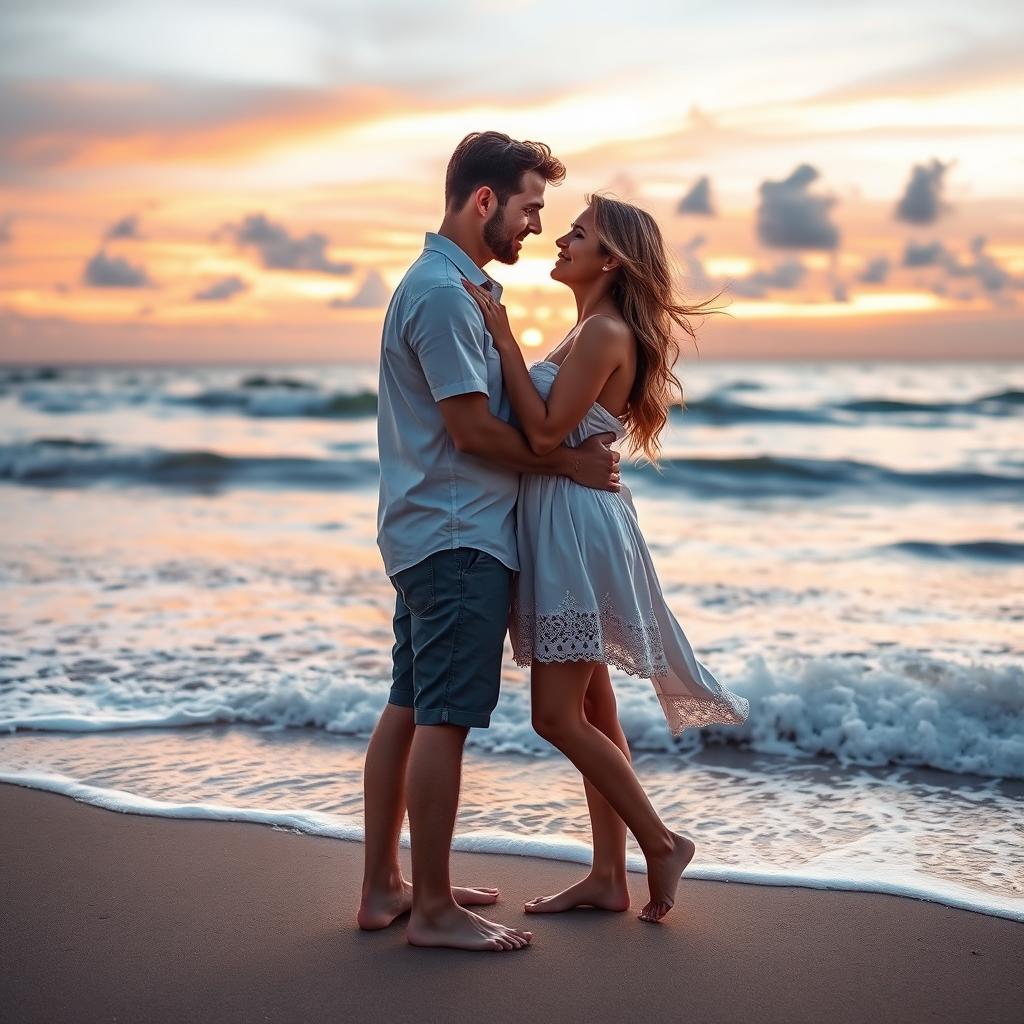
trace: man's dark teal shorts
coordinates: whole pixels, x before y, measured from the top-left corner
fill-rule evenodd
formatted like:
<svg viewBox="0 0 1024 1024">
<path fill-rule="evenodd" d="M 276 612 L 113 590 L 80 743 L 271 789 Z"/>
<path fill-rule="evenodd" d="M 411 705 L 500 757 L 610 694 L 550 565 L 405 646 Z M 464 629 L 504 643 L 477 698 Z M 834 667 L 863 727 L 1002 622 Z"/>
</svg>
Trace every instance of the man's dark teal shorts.
<svg viewBox="0 0 1024 1024">
<path fill-rule="evenodd" d="M 450 724 L 468 727 L 487 727 L 499 695 L 504 641 L 507 629 L 513 571 L 488 552 L 464 547 L 439 551 L 390 577 L 397 593 L 394 621 L 393 680 L 388 703 L 413 708 L 415 725 Z"/>
</svg>

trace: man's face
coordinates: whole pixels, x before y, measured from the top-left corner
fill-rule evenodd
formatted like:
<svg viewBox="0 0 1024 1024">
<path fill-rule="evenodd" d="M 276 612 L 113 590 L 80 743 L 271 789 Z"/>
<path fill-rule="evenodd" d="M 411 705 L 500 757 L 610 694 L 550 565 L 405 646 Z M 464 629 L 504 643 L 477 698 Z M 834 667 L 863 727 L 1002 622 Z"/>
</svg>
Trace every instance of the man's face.
<svg viewBox="0 0 1024 1024">
<path fill-rule="evenodd" d="M 542 230 L 539 211 L 543 208 L 546 179 L 535 170 L 524 173 L 522 181 L 523 190 L 511 196 L 503 207 L 497 204 L 491 216 L 483 225 L 483 240 L 496 259 L 504 264 L 514 264 L 518 260 L 523 240 L 530 234 L 539 234 Z"/>
</svg>

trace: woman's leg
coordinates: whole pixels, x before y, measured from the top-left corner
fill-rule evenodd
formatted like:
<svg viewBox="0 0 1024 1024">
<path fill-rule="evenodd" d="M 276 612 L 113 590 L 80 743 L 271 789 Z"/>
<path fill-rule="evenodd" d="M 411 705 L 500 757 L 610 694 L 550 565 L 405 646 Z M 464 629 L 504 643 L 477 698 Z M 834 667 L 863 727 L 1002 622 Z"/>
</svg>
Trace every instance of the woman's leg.
<svg viewBox="0 0 1024 1024">
<path fill-rule="evenodd" d="M 625 852 L 626 824 L 595 786 L 584 777 L 584 786 L 591 819 L 594 855 L 591 870 L 585 878 L 559 893 L 534 899 L 524 905 L 528 913 L 556 913 L 582 906 L 592 906 L 615 911 L 623 911 L 629 908 L 629 895 L 626 877 Z M 615 699 L 606 665 L 595 663 L 584 698 L 584 713 L 587 720 L 611 740 L 629 761 L 630 751 L 618 719 Z"/>
<path fill-rule="evenodd" d="M 690 840 L 669 830 L 658 816 L 621 749 L 607 736 L 588 721 L 584 712 L 585 696 L 595 663 L 577 662 L 542 663 L 534 661 L 531 677 L 533 724 L 536 731 L 563 752 L 609 803 L 632 831 L 646 858 L 651 899 L 640 915 L 641 919 L 657 921 L 673 906 L 678 879 L 692 857 L 695 846 Z"/>
<path fill-rule="evenodd" d="M 584 776 L 584 784 L 592 825 L 594 852 L 593 872 L 604 878 L 625 880 L 625 856 L 626 824 L 593 784 Z M 584 712 L 586 719 L 612 741 L 622 752 L 627 762 L 631 761 L 630 749 L 618 718 L 616 702 L 606 664 L 597 664 L 594 669 L 584 699 Z"/>
</svg>

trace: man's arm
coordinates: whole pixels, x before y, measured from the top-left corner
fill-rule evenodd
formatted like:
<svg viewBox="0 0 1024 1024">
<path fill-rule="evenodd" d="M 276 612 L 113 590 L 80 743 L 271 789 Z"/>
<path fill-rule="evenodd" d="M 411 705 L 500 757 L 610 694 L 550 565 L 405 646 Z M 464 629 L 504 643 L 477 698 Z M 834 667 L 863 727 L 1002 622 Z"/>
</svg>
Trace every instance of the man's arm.
<svg viewBox="0 0 1024 1024">
<path fill-rule="evenodd" d="M 518 472 L 564 475 L 585 486 L 617 492 L 620 488 L 618 464 L 620 455 L 606 446 L 600 438 L 614 435 L 600 435 L 590 438 L 578 448 L 558 447 L 544 455 L 536 455 L 518 430 L 491 414 L 486 395 L 475 391 L 438 401 L 438 408 L 454 445 L 460 451 L 493 461 Z"/>
<path fill-rule="evenodd" d="M 520 432 L 491 414 L 488 407 L 487 365 L 483 347 L 482 319 L 476 303 L 461 285 L 437 286 L 421 296 L 412 309 L 407 327 L 407 341 L 417 358 L 452 441 L 459 450 L 498 462 L 514 471 L 566 475 L 585 486 L 619 491 L 618 455 L 593 438 L 578 449 L 556 449 L 542 456 L 535 455 Z"/>
</svg>

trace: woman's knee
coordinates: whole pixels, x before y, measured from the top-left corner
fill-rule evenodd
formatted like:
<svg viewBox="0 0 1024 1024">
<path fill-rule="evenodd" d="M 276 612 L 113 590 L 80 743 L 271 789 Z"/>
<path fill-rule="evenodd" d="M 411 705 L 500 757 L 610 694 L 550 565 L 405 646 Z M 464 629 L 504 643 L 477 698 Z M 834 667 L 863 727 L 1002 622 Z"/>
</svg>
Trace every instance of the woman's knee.
<svg viewBox="0 0 1024 1024">
<path fill-rule="evenodd" d="M 533 728 L 539 735 L 558 746 L 564 738 L 569 738 L 572 733 L 588 726 L 582 708 L 590 674 L 588 666 L 583 663 L 534 663 L 531 674 L 531 711 Z"/>
<path fill-rule="evenodd" d="M 532 713 L 532 725 L 537 734 L 557 746 L 579 728 L 582 723 L 582 719 L 579 713 L 570 708 L 564 706 L 547 708 L 534 706 Z"/>
<path fill-rule="evenodd" d="M 532 724 L 534 731 L 544 739 L 552 740 L 559 730 L 559 713 L 553 709 L 540 709 L 535 706 L 532 710 Z"/>
</svg>

